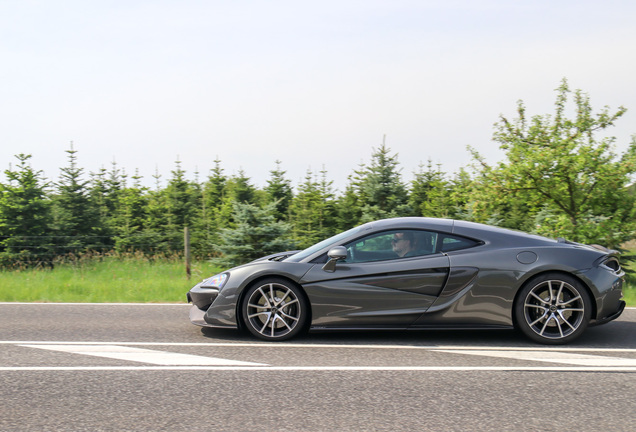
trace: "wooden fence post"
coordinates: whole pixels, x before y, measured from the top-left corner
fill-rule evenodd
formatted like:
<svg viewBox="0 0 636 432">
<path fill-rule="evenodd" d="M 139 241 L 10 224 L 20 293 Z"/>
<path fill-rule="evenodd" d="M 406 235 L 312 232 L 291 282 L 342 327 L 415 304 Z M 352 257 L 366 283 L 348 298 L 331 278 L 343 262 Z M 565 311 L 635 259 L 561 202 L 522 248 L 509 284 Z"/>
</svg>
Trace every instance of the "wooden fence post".
<svg viewBox="0 0 636 432">
<path fill-rule="evenodd" d="M 186 272 L 187 280 L 190 280 L 191 276 L 191 265 L 190 242 L 190 235 L 189 228 L 185 226 L 184 231 L 184 248 Z"/>
</svg>

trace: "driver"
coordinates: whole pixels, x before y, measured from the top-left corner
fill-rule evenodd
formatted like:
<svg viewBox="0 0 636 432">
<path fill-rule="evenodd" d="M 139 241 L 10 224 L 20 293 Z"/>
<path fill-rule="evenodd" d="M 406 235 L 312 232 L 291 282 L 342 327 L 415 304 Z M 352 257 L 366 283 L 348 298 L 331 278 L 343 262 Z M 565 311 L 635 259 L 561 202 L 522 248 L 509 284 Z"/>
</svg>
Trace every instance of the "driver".
<svg viewBox="0 0 636 432">
<path fill-rule="evenodd" d="M 404 232 L 398 232 L 394 234 L 392 241 L 392 248 L 395 253 L 400 257 L 406 257 L 414 255 L 415 247 L 415 235 L 411 232 L 408 231 Z"/>
</svg>

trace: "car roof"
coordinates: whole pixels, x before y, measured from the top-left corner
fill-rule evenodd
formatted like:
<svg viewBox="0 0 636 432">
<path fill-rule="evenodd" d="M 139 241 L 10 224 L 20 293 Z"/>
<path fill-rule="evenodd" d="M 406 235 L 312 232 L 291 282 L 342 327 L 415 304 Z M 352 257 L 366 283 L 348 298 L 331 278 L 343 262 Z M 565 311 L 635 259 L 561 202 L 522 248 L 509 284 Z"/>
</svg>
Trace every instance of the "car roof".
<svg viewBox="0 0 636 432">
<path fill-rule="evenodd" d="M 526 245 L 551 244 L 557 243 L 557 241 L 549 238 L 520 231 L 499 227 L 473 222 L 449 219 L 424 217 L 401 217 L 397 218 L 386 219 L 368 223 L 368 229 L 378 230 L 400 228 L 428 229 L 455 234 L 476 239 L 499 243 L 518 242 L 522 240 Z"/>
</svg>

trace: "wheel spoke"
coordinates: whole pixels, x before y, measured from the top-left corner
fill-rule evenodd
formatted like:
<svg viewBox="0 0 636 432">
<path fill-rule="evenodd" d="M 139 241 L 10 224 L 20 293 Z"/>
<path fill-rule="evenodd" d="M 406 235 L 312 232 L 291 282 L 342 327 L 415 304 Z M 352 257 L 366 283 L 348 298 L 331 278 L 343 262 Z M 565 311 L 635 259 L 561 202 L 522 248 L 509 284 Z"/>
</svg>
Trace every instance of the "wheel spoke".
<svg viewBox="0 0 636 432">
<path fill-rule="evenodd" d="M 533 327 L 538 323 L 542 321 L 546 316 L 547 314 L 547 310 L 543 315 L 531 323 L 529 324 L 532 328 Z"/>
<path fill-rule="evenodd" d="M 526 303 L 525 302 L 524 307 L 528 308 L 532 308 L 539 309 L 545 312 L 549 309 L 545 307 L 540 305 L 530 303 Z"/>
<path fill-rule="evenodd" d="M 288 289 L 287 291 L 276 304 L 276 306 L 280 305 L 280 304 L 284 303 L 285 299 L 288 297 L 291 292 L 292 291 Z"/>
<path fill-rule="evenodd" d="M 557 296 L 557 304 L 561 303 L 560 302 L 559 298 L 560 300 L 562 297 L 562 293 L 565 283 L 566 282 L 561 281 L 561 284 L 558 291 Z"/>
<path fill-rule="evenodd" d="M 289 302 L 285 304 L 284 305 L 285 309 L 286 308 L 291 305 L 299 303 L 298 299 L 294 299 Z"/>
<path fill-rule="evenodd" d="M 262 298 L 266 303 L 266 305 L 265 306 L 269 308 L 272 307 L 270 302 L 267 296 L 263 290 L 261 286 L 258 290 L 260 293 L 262 297 Z"/>
<path fill-rule="evenodd" d="M 549 322 L 552 318 L 552 316 L 549 316 L 544 323 L 542 328 L 540 332 L 539 333 L 542 337 L 547 327 Z"/>
<path fill-rule="evenodd" d="M 274 289 L 274 284 L 270 284 L 270 295 L 269 299 L 268 299 L 271 305 L 276 306 L 276 299 Z"/>
<path fill-rule="evenodd" d="M 251 318 L 249 319 L 263 315 L 268 315 L 272 312 L 267 311 L 263 311 L 261 312 L 257 312 L 253 314 L 248 315 L 248 318 Z"/>
<path fill-rule="evenodd" d="M 265 334 L 265 330 L 267 327 L 270 321 L 271 317 L 271 313 L 268 312 L 268 316 L 267 319 L 264 324 L 260 330 L 260 333 Z"/>
<path fill-rule="evenodd" d="M 533 292 L 531 292 L 530 295 L 535 298 L 540 302 L 543 304 L 549 305 L 549 302 L 547 302 L 543 299 Z"/>
<path fill-rule="evenodd" d="M 576 326 L 575 328 L 568 320 L 563 317 L 563 311 L 559 311 L 559 314 L 564 323 L 568 325 L 573 331 L 576 330 Z"/>
<path fill-rule="evenodd" d="M 287 329 L 291 331 L 292 329 L 292 327 L 290 327 L 286 320 L 282 319 L 279 315 L 275 316 L 287 327 Z"/>
<path fill-rule="evenodd" d="M 299 318 L 288 314 L 283 311 L 280 311 L 280 314 L 285 318 L 290 319 L 296 322 L 300 319 Z"/>
<path fill-rule="evenodd" d="M 576 297 L 569 300 L 567 302 L 563 302 L 558 305 L 560 306 L 564 306 L 569 304 L 573 302 L 581 299 L 580 295 L 576 296 Z"/>
<path fill-rule="evenodd" d="M 552 285 L 552 281 L 548 281 L 548 288 L 550 299 L 549 297 L 549 302 L 552 304 L 554 300 L 554 297 Z"/>
<path fill-rule="evenodd" d="M 560 338 L 561 337 L 565 336 L 564 335 L 561 324 L 560 320 L 557 318 L 555 314 L 553 314 L 556 325 L 559 331 Z"/>
</svg>

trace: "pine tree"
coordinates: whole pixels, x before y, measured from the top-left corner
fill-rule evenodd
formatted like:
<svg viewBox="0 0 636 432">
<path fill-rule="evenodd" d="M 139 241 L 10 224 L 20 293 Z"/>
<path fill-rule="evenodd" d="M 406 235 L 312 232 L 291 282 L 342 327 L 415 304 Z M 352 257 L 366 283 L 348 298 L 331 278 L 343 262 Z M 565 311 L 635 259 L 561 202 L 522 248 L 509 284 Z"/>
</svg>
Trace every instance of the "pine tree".
<svg viewBox="0 0 636 432">
<path fill-rule="evenodd" d="M 202 196 L 201 201 L 201 206 L 198 217 L 194 224 L 195 228 L 192 237 L 192 244 L 196 255 L 204 257 L 210 256 L 214 253 L 213 245 L 220 241 L 219 233 L 221 229 L 227 226 L 227 221 L 223 218 L 222 213 L 223 205 L 227 191 L 227 177 L 224 175 L 220 160 L 216 158 L 214 168 L 210 172 L 207 179 L 202 186 L 201 192 Z"/>
<path fill-rule="evenodd" d="M 96 173 L 91 173 L 90 189 L 89 194 L 93 205 L 97 213 L 98 222 L 96 222 L 95 233 L 103 237 L 103 243 L 110 246 L 114 245 L 112 237 L 118 229 L 118 223 L 116 220 L 119 213 L 120 196 L 122 189 L 126 187 L 127 176 L 124 170 L 119 168 L 114 160 L 109 172 L 103 167 Z"/>
<path fill-rule="evenodd" d="M 410 216 L 412 211 L 408 204 L 408 195 L 406 187 L 402 182 L 397 155 L 390 155 L 391 150 L 384 143 L 374 152 L 370 166 L 364 168 L 358 173 L 359 179 L 357 186 L 357 191 L 361 199 L 362 210 L 361 222 L 365 222 L 384 218 L 402 216 Z"/>
<path fill-rule="evenodd" d="M 253 204 L 235 202 L 233 214 L 234 228 L 224 228 L 221 233 L 221 242 L 215 247 L 221 256 L 215 260 L 218 264 L 228 266 L 236 266 L 273 253 L 289 250 L 297 248 L 291 238 L 291 224 L 275 220 L 275 208 L 273 203 L 261 208 Z"/>
<path fill-rule="evenodd" d="M 152 236 L 148 237 L 144 229 L 144 224 L 147 218 L 148 192 L 147 188 L 142 186 L 140 182 L 141 178 L 137 173 L 132 178 L 134 182 L 131 187 L 126 187 L 120 190 L 117 196 L 118 201 L 116 206 L 117 212 L 113 217 L 115 240 L 115 247 L 117 251 L 124 252 L 143 251 L 152 252 L 153 243 L 150 243 Z"/>
<path fill-rule="evenodd" d="M 411 189 L 409 197 L 409 203 L 412 209 L 417 209 L 417 214 L 422 216 L 448 218 L 455 214 L 455 210 L 450 196 L 449 182 L 446 180 L 445 175 L 440 166 L 434 167 L 430 158 L 424 171 L 424 166 L 420 166 L 420 170 L 415 174 L 415 178 L 411 183 Z"/>
<path fill-rule="evenodd" d="M 88 186 L 90 182 L 83 179 L 83 169 L 77 166 L 77 152 L 71 143 L 70 149 L 65 152 L 69 154 L 69 165 L 61 169 L 60 179 L 56 185 L 56 192 L 52 199 L 53 205 L 53 231 L 57 237 L 58 253 L 72 253 L 76 254 L 91 249 L 102 250 L 104 238 L 100 237 L 98 211 L 91 199 Z"/>
<path fill-rule="evenodd" d="M 285 178 L 286 171 L 281 170 L 281 162 L 277 160 L 275 170 L 270 171 L 270 177 L 267 181 L 267 186 L 265 187 L 266 199 L 266 204 L 274 203 L 275 207 L 275 216 L 277 220 L 288 220 L 288 212 L 290 203 L 293 197 L 292 189 L 290 180 Z"/>
<path fill-rule="evenodd" d="M 7 183 L 0 183 L 0 265 L 11 265 L 49 263 L 51 259 L 49 246 L 48 227 L 50 220 L 50 204 L 46 196 L 46 184 L 40 171 L 35 171 L 28 162 L 32 155 L 19 154 L 15 156 L 19 162 L 15 170 L 10 168 L 4 172 L 7 178 Z"/>
<path fill-rule="evenodd" d="M 337 223 L 338 229 L 342 231 L 349 229 L 361 223 L 363 213 L 362 209 L 366 200 L 361 190 L 361 180 L 360 176 L 364 168 L 363 166 L 348 177 L 348 182 L 343 193 L 336 201 Z"/>
<path fill-rule="evenodd" d="M 199 207 L 198 203 L 200 199 L 201 195 L 198 184 L 186 180 L 185 176 L 185 172 L 181 167 L 181 162 L 176 160 L 176 168 L 171 171 L 172 177 L 169 181 L 167 186 L 164 190 L 167 216 L 167 229 L 170 231 L 177 231 L 181 234 L 184 227 L 190 226 L 193 222 L 195 211 Z"/>
<path fill-rule="evenodd" d="M 257 189 L 251 184 L 251 180 L 241 168 L 238 173 L 229 178 L 226 184 L 225 193 L 222 206 L 219 210 L 219 216 L 223 222 L 223 226 L 228 227 L 233 227 L 235 223 L 234 218 L 234 204 L 237 203 L 258 205 L 258 196 Z"/>
<path fill-rule="evenodd" d="M 321 171 L 321 180 L 317 180 L 312 172 L 308 170 L 305 177 L 305 181 L 298 187 L 298 192 L 294 197 L 290 206 L 291 219 L 293 226 L 294 237 L 301 248 L 305 248 L 334 234 L 336 229 L 335 224 L 335 210 L 332 187 L 332 182 L 326 179 L 326 171 Z"/>
</svg>

